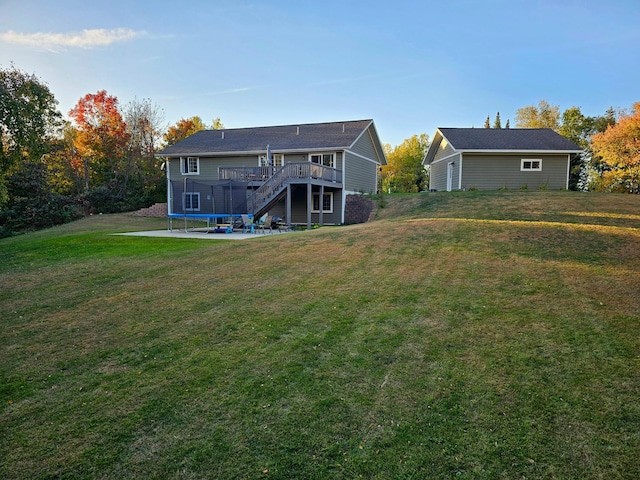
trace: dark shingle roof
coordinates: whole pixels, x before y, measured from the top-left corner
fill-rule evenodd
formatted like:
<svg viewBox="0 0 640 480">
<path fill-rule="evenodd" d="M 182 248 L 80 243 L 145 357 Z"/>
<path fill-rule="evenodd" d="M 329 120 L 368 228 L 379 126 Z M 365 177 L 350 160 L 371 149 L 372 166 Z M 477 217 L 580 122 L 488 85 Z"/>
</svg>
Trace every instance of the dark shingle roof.
<svg viewBox="0 0 640 480">
<path fill-rule="evenodd" d="M 272 151 L 301 151 L 349 148 L 373 121 L 369 119 L 365 120 L 292 125 L 201 131 L 159 152 L 161 156 L 214 154 L 231 153 L 259 152 L 266 151 L 267 143 Z"/>
<path fill-rule="evenodd" d="M 456 150 L 500 150 L 523 151 L 529 150 L 540 151 L 581 151 L 580 147 L 574 143 L 550 129 L 508 129 L 464 128 L 439 128 L 441 133 Z"/>
</svg>

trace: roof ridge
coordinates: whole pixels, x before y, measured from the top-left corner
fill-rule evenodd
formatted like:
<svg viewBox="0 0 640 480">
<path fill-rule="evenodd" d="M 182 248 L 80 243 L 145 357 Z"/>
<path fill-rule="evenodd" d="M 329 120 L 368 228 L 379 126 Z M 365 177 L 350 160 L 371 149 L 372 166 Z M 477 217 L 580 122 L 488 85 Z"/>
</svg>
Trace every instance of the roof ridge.
<svg viewBox="0 0 640 480">
<path fill-rule="evenodd" d="M 345 120 L 341 121 L 321 122 L 293 123 L 289 124 L 271 125 L 266 125 L 251 127 L 224 128 L 220 129 L 206 129 L 201 131 L 211 132 L 212 131 L 227 131 L 252 130 L 256 130 L 272 128 L 289 127 L 317 126 L 324 125 L 330 125 L 334 124 L 336 125 L 349 123 L 350 124 L 364 122 L 372 122 L 374 119 L 360 119 L 356 120 Z"/>
</svg>

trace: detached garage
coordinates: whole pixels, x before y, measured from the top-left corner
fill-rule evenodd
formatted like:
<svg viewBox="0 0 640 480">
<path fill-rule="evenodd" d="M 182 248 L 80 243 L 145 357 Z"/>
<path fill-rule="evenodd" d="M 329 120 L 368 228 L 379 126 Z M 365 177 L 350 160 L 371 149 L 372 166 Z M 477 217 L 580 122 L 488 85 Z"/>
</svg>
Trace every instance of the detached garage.
<svg viewBox="0 0 640 480">
<path fill-rule="evenodd" d="M 474 128 L 438 128 L 422 164 L 430 167 L 430 190 L 447 191 L 469 189 L 488 190 L 529 188 L 534 189 L 544 188 L 555 190 L 568 189 L 571 156 L 582 152 L 579 146 L 550 129 L 496 129 Z"/>
</svg>

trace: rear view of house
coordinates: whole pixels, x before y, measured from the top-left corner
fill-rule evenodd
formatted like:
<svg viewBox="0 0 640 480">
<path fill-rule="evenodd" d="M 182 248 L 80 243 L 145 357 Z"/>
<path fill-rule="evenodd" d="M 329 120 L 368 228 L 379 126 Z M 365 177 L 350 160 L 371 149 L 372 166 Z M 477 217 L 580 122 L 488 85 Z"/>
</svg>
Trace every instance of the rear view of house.
<svg viewBox="0 0 640 480">
<path fill-rule="evenodd" d="M 257 217 L 267 214 L 282 217 L 287 223 L 306 224 L 340 224 L 345 222 L 345 203 L 348 195 L 358 193 L 376 193 L 379 167 L 387 162 L 373 120 L 352 121 L 201 131 L 161 151 L 158 156 L 165 158 L 167 165 L 169 214 L 252 214 Z"/>
<path fill-rule="evenodd" d="M 423 162 L 424 166 L 430 166 L 430 189 L 444 191 L 470 189 L 489 190 L 530 188 L 567 189 L 569 184 L 570 162 L 572 156 L 581 152 L 580 147 L 550 129 L 496 129 L 474 128 L 438 128 Z"/>
</svg>

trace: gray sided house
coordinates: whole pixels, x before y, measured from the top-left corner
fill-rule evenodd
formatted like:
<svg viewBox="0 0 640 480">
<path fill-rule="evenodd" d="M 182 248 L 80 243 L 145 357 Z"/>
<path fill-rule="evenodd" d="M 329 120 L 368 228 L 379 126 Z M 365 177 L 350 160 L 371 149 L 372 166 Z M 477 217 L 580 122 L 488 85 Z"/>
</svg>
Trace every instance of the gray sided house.
<svg viewBox="0 0 640 480">
<path fill-rule="evenodd" d="M 252 214 L 257 218 L 267 214 L 279 217 L 292 224 L 340 224 L 345 222 L 345 205 L 348 194 L 376 193 L 379 167 L 387 162 L 373 120 L 367 120 L 201 131 L 159 152 L 158 156 L 165 158 L 168 181 L 168 211 L 170 215 L 178 214 L 204 216 L 208 214 Z"/>
<path fill-rule="evenodd" d="M 580 147 L 550 129 L 497 129 L 475 128 L 438 128 L 423 162 L 425 166 L 430 166 L 430 190 L 443 191 L 477 189 L 481 190 L 516 189 L 526 188 L 533 189 L 567 189 L 569 184 L 570 162 L 572 156 L 581 152 Z"/>
</svg>

